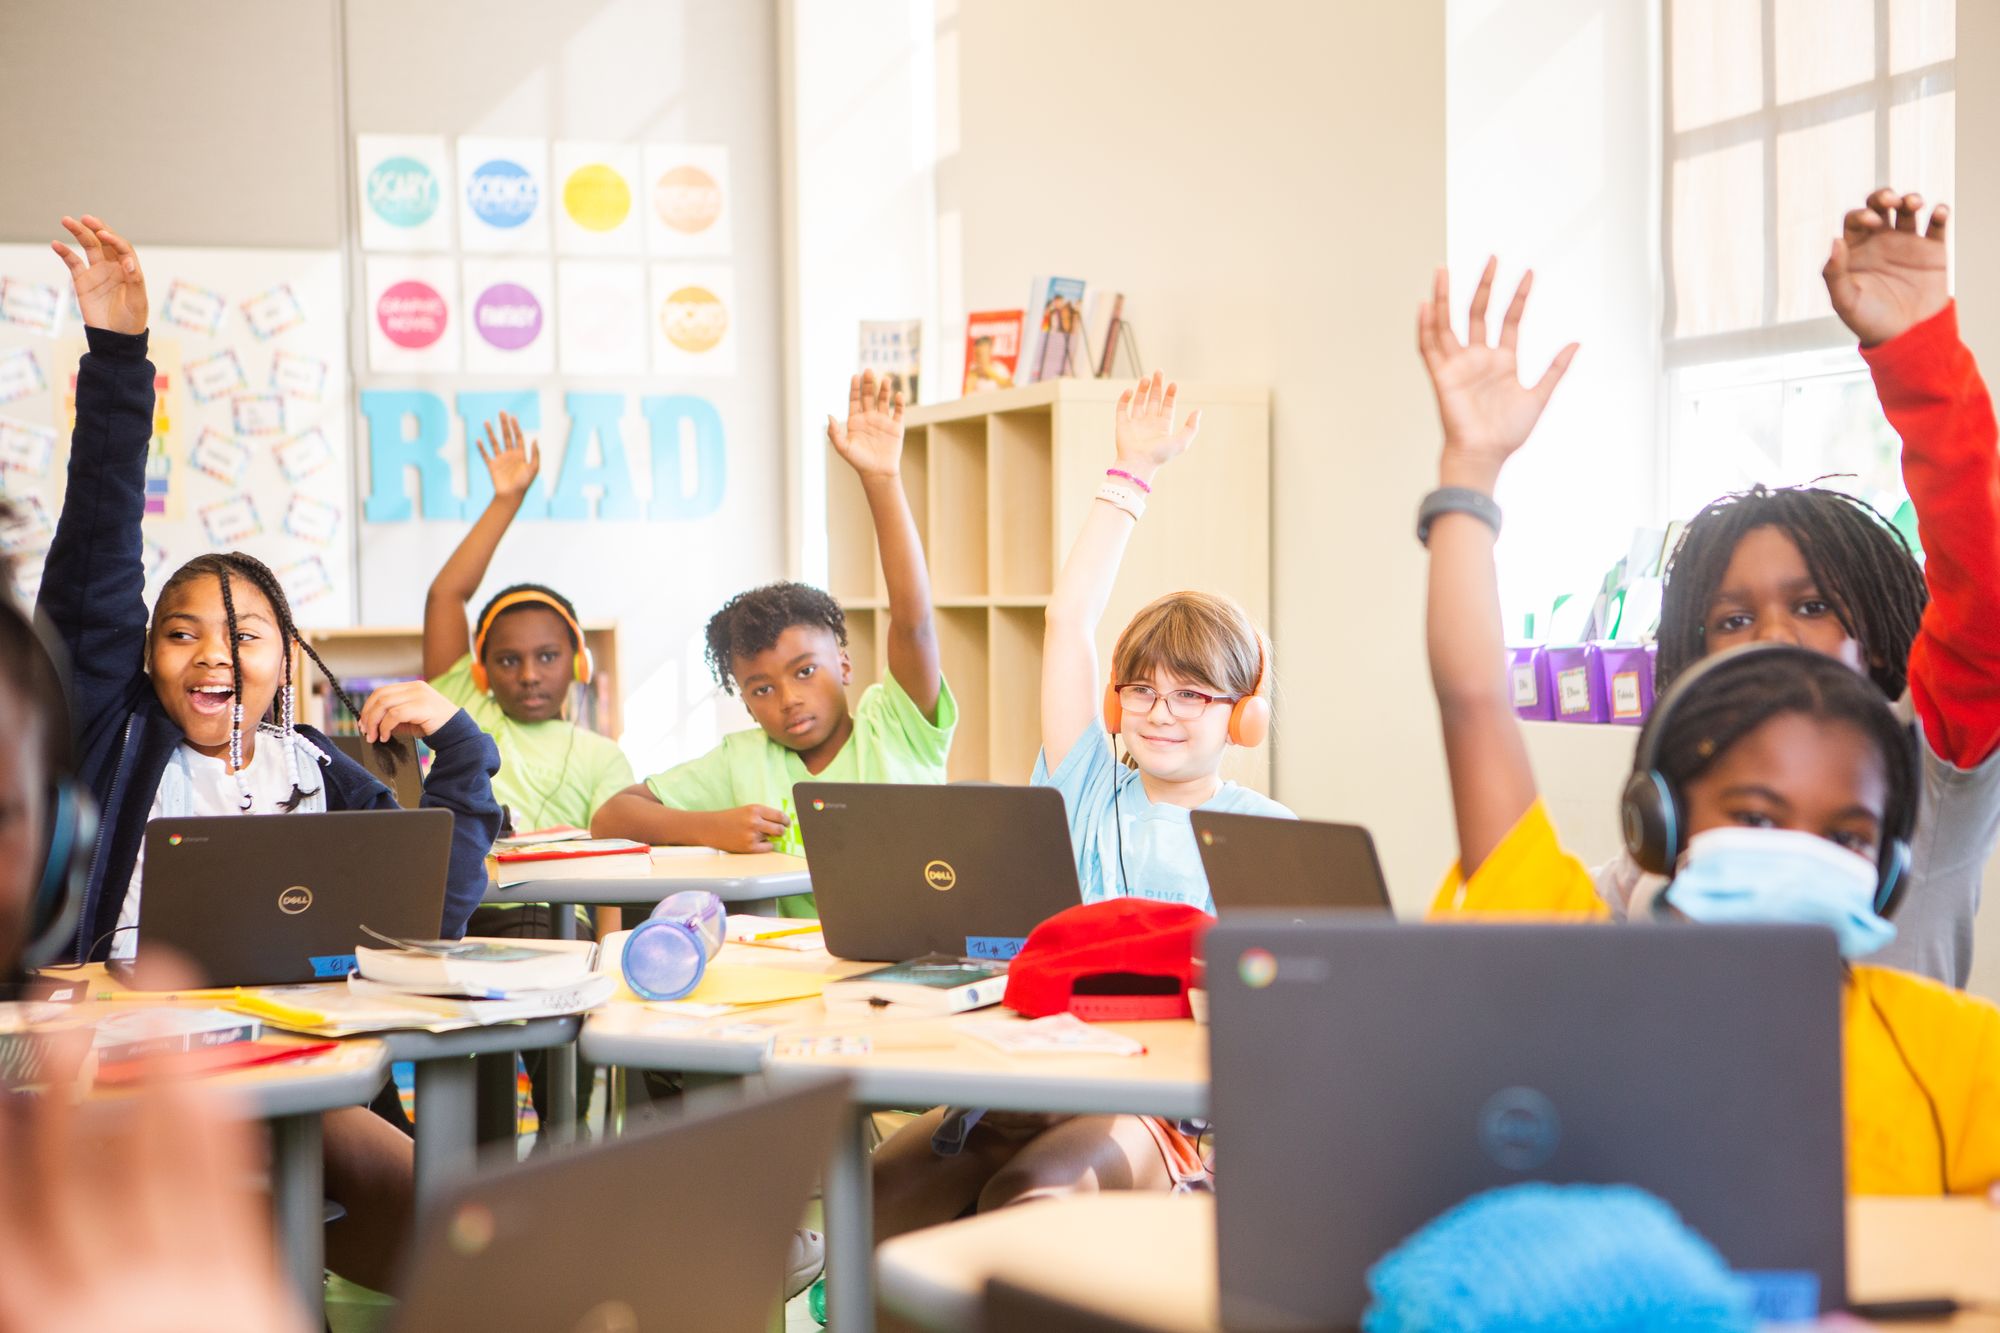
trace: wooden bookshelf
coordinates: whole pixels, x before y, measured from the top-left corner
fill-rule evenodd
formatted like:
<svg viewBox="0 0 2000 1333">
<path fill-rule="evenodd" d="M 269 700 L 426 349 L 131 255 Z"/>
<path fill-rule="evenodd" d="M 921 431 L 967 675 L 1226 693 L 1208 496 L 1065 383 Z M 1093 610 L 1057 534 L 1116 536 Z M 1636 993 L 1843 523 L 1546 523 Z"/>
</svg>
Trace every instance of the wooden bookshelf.
<svg viewBox="0 0 2000 1333">
<path fill-rule="evenodd" d="M 345 684 L 351 678 L 395 676 L 418 678 L 422 673 L 422 629 L 397 627 L 353 627 L 301 631 L 305 639 Z M 586 622 L 582 627 L 595 662 L 585 723 L 615 740 L 623 734 L 619 689 L 618 633 L 614 622 Z M 307 664 L 294 674 L 300 685 L 301 721 L 324 729 L 328 714 L 317 673 Z"/>
<path fill-rule="evenodd" d="M 909 410 L 902 477 L 930 563 L 943 668 L 961 707 L 961 721 L 947 772 L 952 780 L 1028 781 L 1039 746 L 1039 699 L 1045 613 L 1055 574 L 1113 458 L 1114 406 L 1130 380 L 1062 379 Z M 1195 382 L 1182 384 L 1176 412 L 1203 411 L 1202 432 L 1194 447 L 1164 471 L 1130 545 L 1098 636 L 1100 660 L 1106 670 L 1115 636 L 1138 608 L 1165 592 L 1187 588 L 1228 594 L 1268 629 L 1271 603 L 1268 389 Z M 828 449 L 829 588 L 846 609 L 857 684 L 873 682 L 886 667 L 887 600 L 865 497 L 851 468 Z M 1269 790 L 1269 747 L 1232 753 L 1224 772 L 1241 782 Z"/>
</svg>

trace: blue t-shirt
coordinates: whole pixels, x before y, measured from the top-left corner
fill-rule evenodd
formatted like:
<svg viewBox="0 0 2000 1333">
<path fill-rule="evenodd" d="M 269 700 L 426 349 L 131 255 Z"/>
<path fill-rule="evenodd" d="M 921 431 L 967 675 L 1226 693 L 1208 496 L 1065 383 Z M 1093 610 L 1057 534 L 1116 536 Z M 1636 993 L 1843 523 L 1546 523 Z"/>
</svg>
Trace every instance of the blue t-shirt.
<svg viewBox="0 0 2000 1333">
<path fill-rule="evenodd" d="M 1213 903 L 1186 807 L 1151 801 L 1145 793 L 1139 772 L 1115 760 L 1109 738 L 1092 729 L 1077 740 L 1053 775 L 1048 771 L 1045 755 L 1038 754 L 1032 785 L 1052 786 L 1063 794 L 1084 903 L 1125 896 L 1188 904 L 1213 914 Z M 1201 810 L 1296 819 L 1289 809 L 1253 790 L 1225 780 Z"/>
</svg>

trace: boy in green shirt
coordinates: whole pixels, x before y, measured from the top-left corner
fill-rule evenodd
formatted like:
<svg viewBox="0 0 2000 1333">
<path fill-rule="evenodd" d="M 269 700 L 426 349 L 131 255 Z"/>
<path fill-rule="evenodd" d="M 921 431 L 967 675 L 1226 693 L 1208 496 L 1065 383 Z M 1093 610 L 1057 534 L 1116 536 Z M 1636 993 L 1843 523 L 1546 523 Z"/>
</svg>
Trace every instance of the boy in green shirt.
<svg viewBox="0 0 2000 1333">
<path fill-rule="evenodd" d="M 889 597 L 888 678 L 866 690 L 850 710 L 846 689 L 852 677 L 843 611 L 828 593 L 797 583 L 770 584 L 732 597 L 707 626 L 707 659 L 722 689 L 740 694 L 760 729 L 731 734 L 709 753 L 634 785 L 604 803 L 592 820 L 592 833 L 664 844 L 703 845 L 729 851 L 804 853 L 793 812 L 792 787 L 801 780 L 940 783 L 958 711 L 940 668 L 925 558 L 900 477 L 904 406 L 901 394 L 871 371 L 850 381 L 849 417 L 844 427 L 829 416 L 827 438 L 859 475 L 871 510 Z M 812 915 L 811 897 L 805 894 L 780 903 L 789 915 Z"/>
</svg>

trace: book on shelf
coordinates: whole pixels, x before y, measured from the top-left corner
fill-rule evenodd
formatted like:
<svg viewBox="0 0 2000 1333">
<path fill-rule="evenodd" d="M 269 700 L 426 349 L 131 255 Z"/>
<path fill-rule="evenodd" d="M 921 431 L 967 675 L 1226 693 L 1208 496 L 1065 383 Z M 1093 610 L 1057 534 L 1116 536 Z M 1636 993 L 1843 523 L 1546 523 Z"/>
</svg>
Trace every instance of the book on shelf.
<svg viewBox="0 0 2000 1333">
<path fill-rule="evenodd" d="M 964 371 L 961 392 L 966 395 L 993 389 L 1002 389 L 1014 386 L 1022 348 L 1024 313 L 1021 309 L 971 313 L 967 318 Z"/>
<path fill-rule="evenodd" d="M 1073 375 L 1089 375 L 1090 366 L 1083 314 L 1088 285 L 1084 279 L 1040 276 L 1033 281 L 1027 310 L 1029 354 L 1016 378 L 1017 383 L 1033 383 Z"/>
<path fill-rule="evenodd" d="M 536 881 L 557 880 L 646 878 L 652 874 L 652 848 L 647 844 L 625 839 L 590 839 L 546 841 L 496 850 L 493 857 L 497 882 L 503 887 Z"/>
<path fill-rule="evenodd" d="M 402 948 L 356 946 L 356 972 L 365 980 L 413 993 L 481 998 L 498 998 L 574 985 L 595 972 L 598 948 L 594 941 L 538 940 L 469 937 L 458 941 L 410 941 Z"/>
<path fill-rule="evenodd" d="M 874 370 L 904 394 L 906 405 L 916 405 L 920 370 L 922 321 L 918 319 L 866 320 L 860 322 L 859 371 Z"/>
<path fill-rule="evenodd" d="M 828 1014 L 849 1014 L 885 1011 L 905 1015 L 944 1016 L 989 1006 L 1000 1002 L 1008 979 L 1006 965 L 934 954 L 827 983 L 822 993 Z"/>
</svg>

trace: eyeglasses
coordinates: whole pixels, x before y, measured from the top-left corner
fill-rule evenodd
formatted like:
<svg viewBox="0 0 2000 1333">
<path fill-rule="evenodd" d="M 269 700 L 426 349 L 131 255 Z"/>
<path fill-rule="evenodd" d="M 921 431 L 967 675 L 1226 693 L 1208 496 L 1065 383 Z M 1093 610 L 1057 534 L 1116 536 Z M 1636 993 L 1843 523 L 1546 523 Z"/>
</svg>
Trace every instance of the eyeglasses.
<svg viewBox="0 0 2000 1333">
<path fill-rule="evenodd" d="M 1164 695 L 1170 715 L 1179 720 L 1188 721 L 1200 717 L 1211 704 L 1236 702 L 1235 697 L 1215 695 L 1191 689 L 1176 689 Z M 1156 701 L 1162 697 L 1162 693 L 1148 684 L 1130 683 L 1116 687 L 1121 709 L 1137 716 L 1150 715 Z"/>
</svg>

